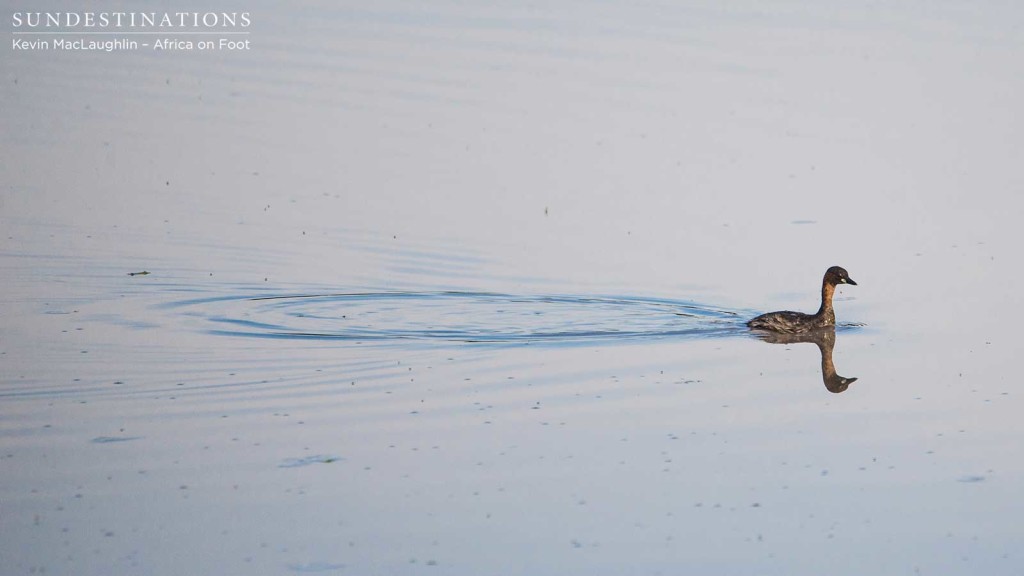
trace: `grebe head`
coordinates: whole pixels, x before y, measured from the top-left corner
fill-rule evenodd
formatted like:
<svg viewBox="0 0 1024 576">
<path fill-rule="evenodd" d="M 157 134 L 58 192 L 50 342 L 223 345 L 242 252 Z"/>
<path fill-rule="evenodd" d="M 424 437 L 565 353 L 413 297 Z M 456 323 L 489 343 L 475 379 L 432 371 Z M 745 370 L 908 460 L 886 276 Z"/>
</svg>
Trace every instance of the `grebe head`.
<svg viewBox="0 0 1024 576">
<path fill-rule="evenodd" d="M 848 273 L 844 268 L 837 266 L 831 266 L 826 272 L 825 277 L 825 281 L 834 285 L 842 284 L 857 285 L 855 281 L 849 277 Z"/>
</svg>

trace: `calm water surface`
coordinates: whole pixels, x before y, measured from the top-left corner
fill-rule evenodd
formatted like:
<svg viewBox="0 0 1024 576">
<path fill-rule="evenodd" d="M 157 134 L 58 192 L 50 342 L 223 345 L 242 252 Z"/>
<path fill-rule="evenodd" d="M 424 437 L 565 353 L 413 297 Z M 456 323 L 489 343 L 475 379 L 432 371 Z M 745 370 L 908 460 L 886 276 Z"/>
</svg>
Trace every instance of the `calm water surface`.
<svg viewBox="0 0 1024 576">
<path fill-rule="evenodd" d="M 1023 569 L 1020 492 L 1024 485 L 1024 396 L 1018 389 L 1021 246 L 1024 60 L 1016 5 L 793 3 L 560 3 L 559 7 L 382 2 L 253 7 L 249 53 L 0 51 L 0 282 L 0 574 L 1019 574 Z M 816 341 L 761 340 L 743 328 L 746 318 L 771 309 L 815 310 L 822 271 L 833 263 L 846 267 L 859 285 L 838 290 L 836 334 Z"/>
</svg>

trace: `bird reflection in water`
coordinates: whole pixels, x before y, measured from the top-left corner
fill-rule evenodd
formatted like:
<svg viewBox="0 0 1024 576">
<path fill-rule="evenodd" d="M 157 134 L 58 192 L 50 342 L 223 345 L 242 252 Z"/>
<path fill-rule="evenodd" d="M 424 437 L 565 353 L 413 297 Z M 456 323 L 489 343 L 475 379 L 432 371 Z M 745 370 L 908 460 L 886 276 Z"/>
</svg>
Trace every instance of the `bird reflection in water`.
<svg viewBox="0 0 1024 576">
<path fill-rule="evenodd" d="M 833 362 L 833 354 L 836 338 L 835 327 L 829 326 L 808 332 L 792 334 L 755 330 L 755 333 L 761 340 L 775 344 L 815 343 L 821 354 L 821 368 L 824 385 L 831 393 L 842 393 L 858 378 L 854 377 L 849 378 L 838 375 Z"/>
</svg>

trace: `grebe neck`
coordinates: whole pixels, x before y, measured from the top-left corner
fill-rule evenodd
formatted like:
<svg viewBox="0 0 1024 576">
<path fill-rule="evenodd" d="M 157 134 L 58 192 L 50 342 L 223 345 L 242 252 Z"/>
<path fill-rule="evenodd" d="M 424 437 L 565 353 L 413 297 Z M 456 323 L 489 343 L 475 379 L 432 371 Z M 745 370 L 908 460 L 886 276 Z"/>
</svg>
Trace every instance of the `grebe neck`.
<svg viewBox="0 0 1024 576">
<path fill-rule="evenodd" d="M 835 318 L 832 301 L 835 289 L 835 285 L 827 281 L 823 281 L 821 296 L 821 304 L 816 316 L 825 320 L 825 325 L 835 325 Z"/>
</svg>

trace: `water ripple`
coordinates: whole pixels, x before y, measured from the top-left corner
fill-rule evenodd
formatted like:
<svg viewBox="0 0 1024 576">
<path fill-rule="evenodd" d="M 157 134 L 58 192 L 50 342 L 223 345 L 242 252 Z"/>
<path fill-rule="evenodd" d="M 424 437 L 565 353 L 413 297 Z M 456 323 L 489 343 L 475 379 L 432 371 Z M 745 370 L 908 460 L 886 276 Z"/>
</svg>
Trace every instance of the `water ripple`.
<svg viewBox="0 0 1024 576">
<path fill-rule="evenodd" d="M 559 344 L 585 341 L 664 338 L 672 337 L 701 338 L 744 332 L 743 320 L 747 313 L 669 299 L 619 296 L 517 295 L 483 292 L 446 292 L 390 292 L 276 295 L 272 296 L 225 296 L 176 302 L 170 305 L 188 315 L 206 320 L 202 329 L 206 333 L 242 337 L 333 340 L 357 342 L 422 341 L 476 343 L 542 343 Z"/>
</svg>

